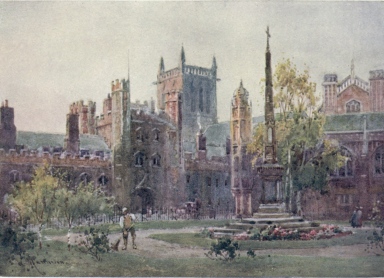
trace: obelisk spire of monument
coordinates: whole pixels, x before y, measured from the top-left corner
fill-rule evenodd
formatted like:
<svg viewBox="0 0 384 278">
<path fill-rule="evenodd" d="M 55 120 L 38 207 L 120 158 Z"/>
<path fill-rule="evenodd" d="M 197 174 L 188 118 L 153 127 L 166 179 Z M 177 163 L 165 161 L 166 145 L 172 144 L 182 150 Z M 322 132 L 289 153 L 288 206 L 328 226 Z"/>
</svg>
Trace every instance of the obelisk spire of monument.
<svg viewBox="0 0 384 278">
<path fill-rule="evenodd" d="M 264 155 L 265 153 L 264 163 L 277 163 L 276 149 L 275 126 L 274 112 L 273 95 L 272 75 L 271 62 L 271 56 L 270 49 L 269 40 L 271 36 L 269 32 L 269 25 L 266 30 L 267 38 L 266 57 L 265 78 L 266 82 L 265 91 L 265 120 L 266 132 L 264 135 Z"/>
</svg>

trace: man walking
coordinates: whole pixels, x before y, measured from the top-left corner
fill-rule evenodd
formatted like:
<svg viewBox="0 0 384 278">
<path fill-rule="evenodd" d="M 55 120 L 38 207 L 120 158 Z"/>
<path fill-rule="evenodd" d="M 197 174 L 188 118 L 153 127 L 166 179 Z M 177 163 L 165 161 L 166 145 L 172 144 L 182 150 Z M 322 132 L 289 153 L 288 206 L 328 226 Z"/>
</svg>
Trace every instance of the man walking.
<svg viewBox="0 0 384 278">
<path fill-rule="evenodd" d="M 137 247 L 135 243 L 135 240 L 136 236 L 135 231 L 134 222 L 136 219 L 134 214 L 130 214 L 129 215 L 128 210 L 125 206 L 122 211 L 124 215 L 120 217 L 120 225 L 123 230 L 123 233 L 124 247 L 121 249 L 126 251 L 128 242 L 128 236 L 130 232 L 132 239 L 132 245 L 133 249 L 136 249 Z"/>
</svg>

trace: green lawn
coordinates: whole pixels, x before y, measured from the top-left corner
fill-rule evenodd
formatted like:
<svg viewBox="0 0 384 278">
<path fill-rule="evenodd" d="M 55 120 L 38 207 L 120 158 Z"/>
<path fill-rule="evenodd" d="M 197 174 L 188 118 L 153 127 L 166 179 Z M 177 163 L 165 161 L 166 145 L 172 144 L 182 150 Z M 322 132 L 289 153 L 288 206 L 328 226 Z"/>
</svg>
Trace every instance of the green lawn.
<svg viewBox="0 0 384 278">
<path fill-rule="evenodd" d="M 352 245 L 356 244 L 367 243 L 366 238 L 373 232 L 365 230 L 360 230 L 356 229 L 354 234 L 342 237 L 329 239 L 302 241 L 295 240 L 285 241 L 279 240 L 271 241 L 267 241 L 245 240 L 239 241 L 240 250 L 247 250 L 250 248 L 255 250 L 268 249 L 287 249 L 310 248 L 319 248 L 338 245 L 341 246 Z M 192 233 L 174 234 L 166 233 L 168 234 L 154 234 L 150 235 L 150 238 L 166 241 L 166 242 L 179 244 L 183 246 L 190 246 L 209 247 L 212 240 L 203 237 L 199 234 Z"/>
<path fill-rule="evenodd" d="M 218 227 L 222 227 L 229 223 L 232 220 L 175 220 L 173 221 L 151 221 L 139 222 L 135 223 L 135 225 L 137 230 L 158 229 L 177 229 L 193 227 L 212 227 L 210 226 Z M 51 236 L 58 235 L 65 235 L 69 229 L 55 229 L 51 228 L 43 230 L 43 235 L 47 235 Z M 110 233 L 119 232 L 122 230 L 118 224 L 102 224 L 97 226 L 98 227 L 106 229 L 107 228 L 109 229 Z M 82 232 L 86 229 L 90 228 L 85 226 L 80 226 L 72 229 L 74 233 Z"/>
<path fill-rule="evenodd" d="M 245 250 L 251 248 L 256 250 L 256 258 L 250 259 L 243 255 L 237 260 L 231 263 L 226 263 L 219 261 L 214 261 L 204 257 L 200 258 L 148 258 L 128 252 L 115 252 L 104 254 L 101 262 L 97 261 L 89 255 L 82 254 L 74 248 L 69 252 L 65 243 L 56 241 L 45 241 L 42 250 L 35 249 L 30 252 L 37 257 L 35 261 L 40 271 L 44 272 L 45 276 L 168 276 L 318 276 L 327 277 L 384 276 L 384 256 L 375 256 L 352 258 L 333 258 L 310 256 L 266 255 L 257 255 L 257 250 L 264 249 L 282 249 L 309 248 L 367 243 L 366 237 L 370 235 L 371 231 L 355 229 L 355 234 L 349 236 L 327 240 L 297 241 L 240 241 L 240 249 Z M 206 247 L 200 251 L 206 253 L 212 240 L 204 237 L 200 234 L 185 233 L 163 234 L 151 234 L 151 238 L 179 244 L 183 246 L 191 246 Z M 176 221 L 152 222 L 137 223 L 138 229 L 172 229 L 188 227 L 204 227 L 224 225 L 227 221 L 207 221 L 180 220 Z M 21 266 L 17 264 L 10 265 L 5 254 L 6 250 L 0 249 L 0 276 L 43 276 L 35 269 Z M 65 234 L 67 230 L 46 230 L 45 233 L 56 234 Z M 107 225 L 111 231 L 121 231 L 117 225 Z"/>
<path fill-rule="evenodd" d="M 104 254 L 102 262 L 97 262 L 91 257 L 75 251 L 67 251 L 65 243 L 59 242 L 52 242 L 48 248 L 46 244 L 42 250 L 35 250 L 37 266 L 47 276 L 170 276 L 324 276 L 331 276 L 335 277 L 346 276 L 382 276 L 384 272 L 384 257 L 367 257 L 347 259 L 316 257 L 282 256 L 276 255 L 256 256 L 255 260 L 243 257 L 232 263 L 225 263 L 204 258 L 172 259 L 157 259 L 141 257 L 125 252 Z M 0 272 L 3 276 L 41 276 L 36 270 L 32 269 L 27 270 L 17 265 L 4 264 Z"/>
</svg>

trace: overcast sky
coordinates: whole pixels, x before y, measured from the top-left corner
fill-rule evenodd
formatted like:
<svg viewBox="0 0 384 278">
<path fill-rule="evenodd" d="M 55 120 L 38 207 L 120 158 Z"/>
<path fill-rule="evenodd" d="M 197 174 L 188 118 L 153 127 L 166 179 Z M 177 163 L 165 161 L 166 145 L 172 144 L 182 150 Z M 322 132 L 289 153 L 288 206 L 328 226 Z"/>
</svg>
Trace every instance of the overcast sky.
<svg viewBox="0 0 384 278">
<path fill-rule="evenodd" d="M 300 69 L 308 67 L 320 93 L 322 78 L 325 73 L 337 73 L 340 81 L 350 73 L 350 62 L 354 58 L 356 75 L 368 81 L 369 70 L 384 68 L 384 3 L 376 2 L 218 2 L 0 2 L 0 100 L 8 99 L 11 106 L 15 108 L 15 120 L 18 130 L 65 133 L 66 114 L 70 103 L 82 99 L 96 101 L 98 114 L 101 110 L 102 101 L 110 91 L 110 84 L 113 79 L 127 77 L 129 52 L 131 85 L 131 100 L 148 100 L 156 95 L 156 86 L 152 85 L 156 78 L 160 57 L 163 56 L 166 70 L 177 66 L 181 48 L 184 44 L 187 64 L 211 68 L 213 54 L 217 57 L 219 81 L 217 88 L 218 110 L 219 121 L 228 120 L 230 98 L 242 79 L 245 88 L 250 92 L 254 115 L 261 115 L 263 107 L 260 79 L 264 77 L 266 37 L 265 28 L 270 25 L 272 60 L 273 65 L 284 58 L 291 58 Z"/>
</svg>

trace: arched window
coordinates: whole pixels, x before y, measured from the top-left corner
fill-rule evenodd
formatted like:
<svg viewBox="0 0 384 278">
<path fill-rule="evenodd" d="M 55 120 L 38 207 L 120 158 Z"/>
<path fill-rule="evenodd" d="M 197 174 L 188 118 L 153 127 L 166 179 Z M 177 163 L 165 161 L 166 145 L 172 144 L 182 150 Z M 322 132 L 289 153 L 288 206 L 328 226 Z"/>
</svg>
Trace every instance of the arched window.
<svg viewBox="0 0 384 278">
<path fill-rule="evenodd" d="M 153 136 L 153 140 L 155 141 L 159 141 L 160 135 L 160 131 L 156 128 L 152 130 Z"/>
<path fill-rule="evenodd" d="M 359 112 L 361 111 L 360 102 L 359 102 L 355 100 L 352 100 L 347 103 L 346 104 L 346 112 L 349 113 L 354 113 Z"/>
<path fill-rule="evenodd" d="M 144 161 L 145 157 L 144 153 L 143 153 L 139 151 L 140 152 L 137 152 L 134 154 L 135 158 L 135 166 L 136 166 L 140 167 L 144 165 Z"/>
<path fill-rule="evenodd" d="M 210 109 L 211 103 L 210 95 L 207 91 L 206 93 L 206 112 L 209 113 L 210 113 Z"/>
<path fill-rule="evenodd" d="M 109 180 L 105 175 L 106 174 L 102 174 L 99 178 L 98 181 L 99 185 L 104 186 L 106 186 L 108 184 Z"/>
<path fill-rule="evenodd" d="M 136 132 L 136 140 L 139 141 L 143 141 L 143 131 L 141 127 L 138 127 L 135 132 Z"/>
<path fill-rule="evenodd" d="M 344 155 L 344 163 L 341 167 L 334 170 L 331 174 L 331 176 L 335 176 L 344 177 L 353 176 L 352 159 L 352 154 L 346 148 L 342 148 L 340 151 L 340 153 L 343 157 Z"/>
<path fill-rule="evenodd" d="M 86 173 L 82 173 L 80 176 L 80 183 L 84 183 L 86 185 L 91 181 L 91 177 L 90 175 Z"/>
<path fill-rule="evenodd" d="M 199 93 L 199 108 L 200 112 L 203 112 L 204 107 L 203 103 L 204 101 L 204 97 L 203 90 L 204 89 L 200 88 Z"/>
<path fill-rule="evenodd" d="M 21 176 L 19 171 L 15 170 L 13 170 L 9 173 L 10 183 L 15 183 L 20 181 L 21 180 Z"/>
<path fill-rule="evenodd" d="M 152 157 L 152 165 L 154 166 L 158 166 L 159 168 L 160 164 L 161 157 L 160 155 L 156 153 L 157 154 L 153 154 Z"/>
<path fill-rule="evenodd" d="M 384 174 L 384 147 L 382 146 L 378 148 L 377 149 L 374 155 L 374 173 L 377 174 Z"/>
</svg>

